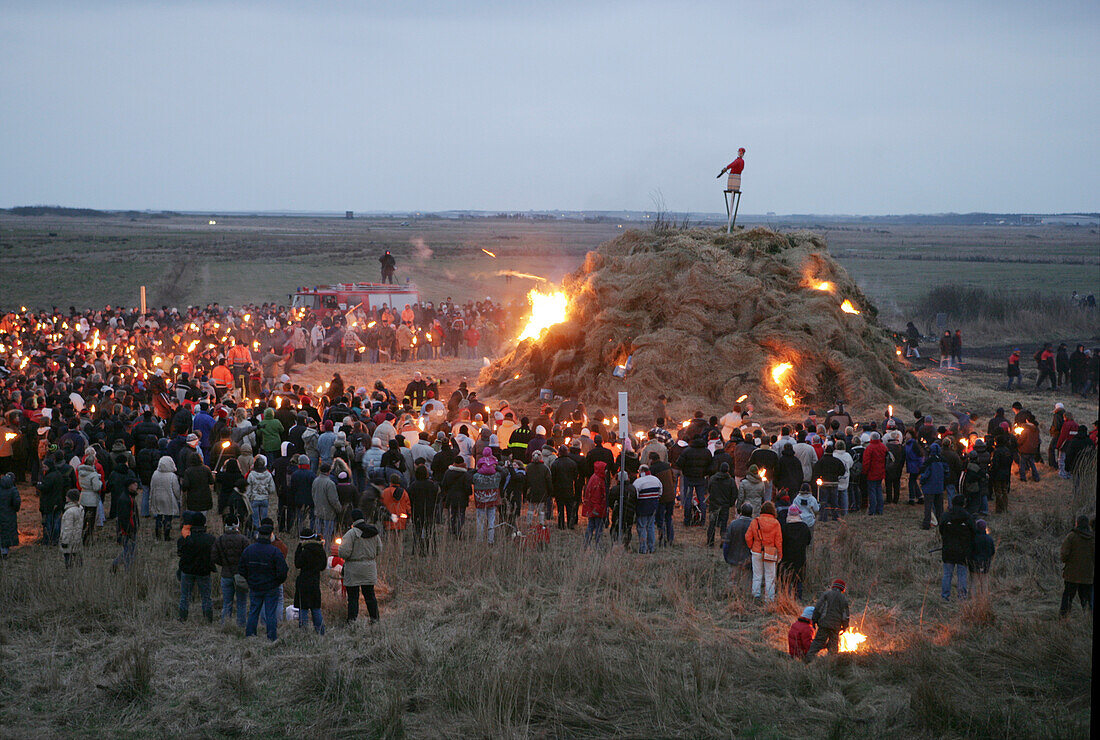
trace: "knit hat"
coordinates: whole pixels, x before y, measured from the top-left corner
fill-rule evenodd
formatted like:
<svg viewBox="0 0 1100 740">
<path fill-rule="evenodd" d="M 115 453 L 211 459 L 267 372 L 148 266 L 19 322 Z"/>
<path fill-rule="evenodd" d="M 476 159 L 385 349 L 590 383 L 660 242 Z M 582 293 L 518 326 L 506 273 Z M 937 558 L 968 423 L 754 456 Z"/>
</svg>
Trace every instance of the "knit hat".
<svg viewBox="0 0 1100 740">
<path fill-rule="evenodd" d="M 274 526 L 271 524 L 261 524 L 258 530 L 259 535 L 265 537 L 269 537 L 274 531 Z"/>
<path fill-rule="evenodd" d="M 759 470 L 758 466 L 754 464 L 749 466 L 748 473 L 751 475 L 756 475 L 759 471 Z"/>
<path fill-rule="evenodd" d="M 545 436 L 546 432 L 545 428 L 541 425 L 537 425 L 535 429 L 535 433 L 536 435 Z"/>
<path fill-rule="evenodd" d="M 349 477 L 346 471 L 341 471 L 337 476 L 339 480 L 345 480 Z"/>
<path fill-rule="evenodd" d="M 299 537 L 300 540 L 309 540 L 318 539 L 318 534 L 308 527 L 305 527 L 300 530 Z"/>
<path fill-rule="evenodd" d="M 838 578 L 834 580 L 831 584 L 833 588 L 837 588 L 842 591 L 846 591 L 846 584 L 843 580 Z"/>
<path fill-rule="evenodd" d="M 790 520 L 800 518 L 801 514 L 800 508 L 796 505 L 792 505 L 788 509 L 787 514 L 787 518 L 790 522 Z"/>
<path fill-rule="evenodd" d="M 804 492 L 809 493 L 811 492 L 811 488 L 809 482 L 803 482 L 800 487 L 800 493 Z"/>
<path fill-rule="evenodd" d="M 806 619 L 812 619 L 815 610 L 815 606 L 808 606 L 803 609 L 801 616 Z"/>
<path fill-rule="evenodd" d="M 975 523 L 975 526 L 978 532 L 984 534 L 987 530 L 987 525 L 986 521 L 982 519 L 978 519 Z"/>
<path fill-rule="evenodd" d="M 324 432 L 332 431 L 334 427 L 333 421 L 329 420 L 325 420 L 323 426 Z"/>
<path fill-rule="evenodd" d="M 312 464 L 310 459 L 307 455 L 303 454 L 298 457 L 297 462 L 299 466 L 308 467 Z"/>
<path fill-rule="evenodd" d="M 353 522 L 358 520 L 363 519 L 363 514 L 360 509 L 356 508 L 351 511 L 350 515 Z"/>
</svg>

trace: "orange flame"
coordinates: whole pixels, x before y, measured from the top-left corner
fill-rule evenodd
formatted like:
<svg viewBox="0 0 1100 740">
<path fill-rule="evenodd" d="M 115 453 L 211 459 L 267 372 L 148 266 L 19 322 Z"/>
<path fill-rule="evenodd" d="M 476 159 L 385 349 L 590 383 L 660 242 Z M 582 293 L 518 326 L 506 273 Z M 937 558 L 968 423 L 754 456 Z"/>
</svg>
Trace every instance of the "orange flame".
<svg viewBox="0 0 1100 740">
<path fill-rule="evenodd" d="M 546 329 L 565 320 L 568 306 L 568 299 L 565 293 L 561 290 L 550 293 L 544 293 L 534 288 L 528 294 L 528 299 L 531 305 L 531 315 L 517 341 L 539 338 Z"/>
<path fill-rule="evenodd" d="M 481 251 L 493 258 L 496 258 L 497 256 L 496 254 L 484 248 L 481 248 Z"/>
<path fill-rule="evenodd" d="M 861 314 L 860 310 L 856 309 L 849 299 L 845 299 L 841 306 L 841 310 L 847 313 L 857 315 Z"/>
</svg>

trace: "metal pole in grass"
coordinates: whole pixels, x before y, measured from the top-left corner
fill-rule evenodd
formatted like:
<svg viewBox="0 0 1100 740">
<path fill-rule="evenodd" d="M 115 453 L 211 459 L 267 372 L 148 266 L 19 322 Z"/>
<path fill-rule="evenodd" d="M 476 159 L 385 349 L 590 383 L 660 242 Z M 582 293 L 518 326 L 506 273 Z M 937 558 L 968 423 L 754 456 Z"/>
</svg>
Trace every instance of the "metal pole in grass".
<svg viewBox="0 0 1100 740">
<path fill-rule="evenodd" d="M 623 542 L 623 520 L 625 485 L 626 473 L 623 461 L 625 453 L 625 445 L 629 443 L 630 430 L 628 419 L 628 393 L 624 391 L 619 391 L 618 398 L 619 436 L 624 445 L 620 448 L 619 469 L 619 499 L 618 518 L 619 542 Z"/>
</svg>

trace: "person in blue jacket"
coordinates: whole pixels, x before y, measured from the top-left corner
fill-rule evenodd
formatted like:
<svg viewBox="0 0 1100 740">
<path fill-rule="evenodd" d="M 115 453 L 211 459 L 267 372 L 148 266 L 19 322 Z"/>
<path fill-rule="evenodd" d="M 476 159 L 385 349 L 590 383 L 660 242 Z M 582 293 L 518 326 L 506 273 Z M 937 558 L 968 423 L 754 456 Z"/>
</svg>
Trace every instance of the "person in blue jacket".
<svg viewBox="0 0 1100 740">
<path fill-rule="evenodd" d="M 924 496 L 924 517 L 921 528 L 927 530 L 931 528 L 931 522 L 932 512 L 935 511 L 937 521 L 942 520 L 943 512 L 943 497 L 948 466 L 941 456 L 941 449 L 939 443 L 932 443 L 928 449 L 928 454 L 921 465 L 919 474 L 920 486 Z"/>
</svg>

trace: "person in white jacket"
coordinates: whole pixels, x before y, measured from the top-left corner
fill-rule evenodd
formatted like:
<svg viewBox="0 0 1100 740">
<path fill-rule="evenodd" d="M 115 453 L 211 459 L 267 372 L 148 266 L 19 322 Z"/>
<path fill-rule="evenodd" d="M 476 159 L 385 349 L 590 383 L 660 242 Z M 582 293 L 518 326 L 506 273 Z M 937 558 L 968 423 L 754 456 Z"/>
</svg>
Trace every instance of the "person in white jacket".
<svg viewBox="0 0 1100 740">
<path fill-rule="evenodd" d="M 809 483 L 805 482 L 792 502 L 792 506 L 797 506 L 800 511 L 800 516 L 804 523 L 812 529 L 816 521 L 816 516 L 820 509 L 820 504 L 813 495 Z"/>
<path fill-rule="evenodd" d="M 846 444 L 842 441 L 838 440 L 835 444 L 833 456 L 844 464 L 845 470 L 844 474 L 838 479 L 838 503 L 840 516 L 845 516 L 848 511 L 849 495 L 850 472 L 854 462 L 852 457 L 846 450 Z"/>
<path fill-rule="evenodd" d="M 72 567 L 73 564 L 82 565 L 82 552 L 83 548 L 82 535 L 84 512 L 79 502 L 80 493 L 75 490 L 69 490 L 66 496 L 66 502 L 61 521 L 59 543 L 66 568 Z"/>
</svg>

